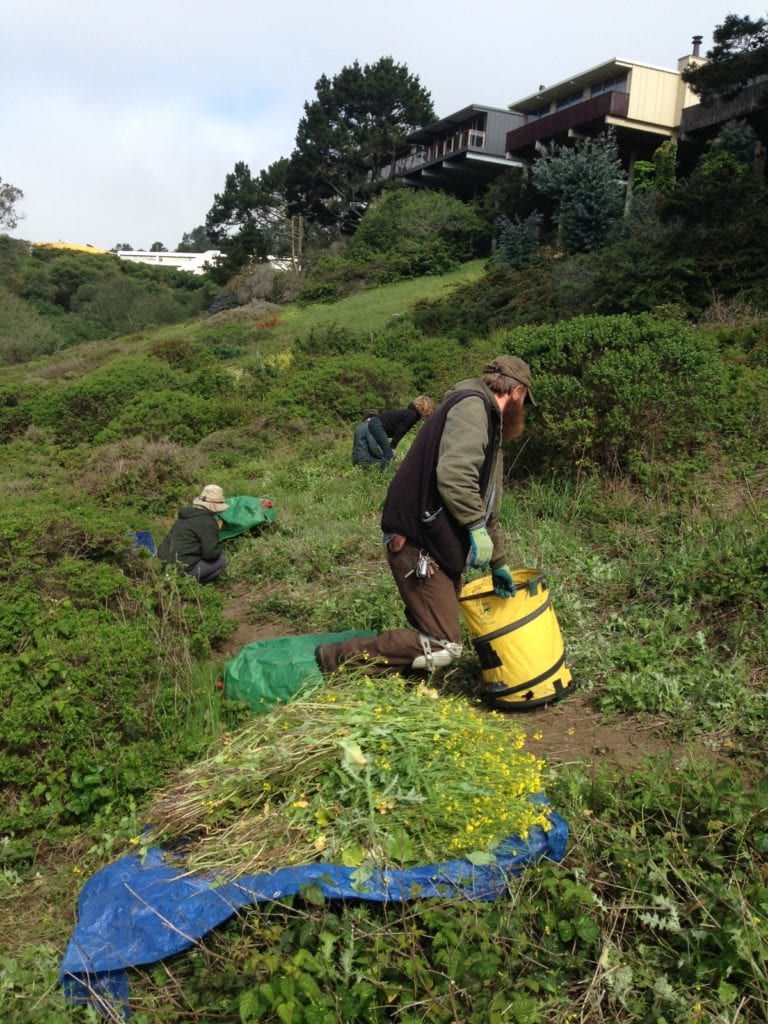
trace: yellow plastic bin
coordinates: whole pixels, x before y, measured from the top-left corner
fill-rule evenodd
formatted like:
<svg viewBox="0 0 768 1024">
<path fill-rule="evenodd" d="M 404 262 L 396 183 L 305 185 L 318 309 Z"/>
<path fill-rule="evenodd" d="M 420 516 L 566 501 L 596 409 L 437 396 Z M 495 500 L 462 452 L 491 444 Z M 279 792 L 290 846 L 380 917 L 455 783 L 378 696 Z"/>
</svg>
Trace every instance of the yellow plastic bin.
<svg viewBox="0 0 768 1024">
<path fill-rule="evenodd" d="M 544 574 L 532 569 L 517 569 L 512 572 L 517 591 L 515 597 L 499 598 L 494 594 L 491 575 L 481 577 L 464 585 L 460 597 L 460 606 L 482 668 L 483 682 L 480 693 L 483 699 L 500 710 L 526 710 L 550 703 L 564 696 L 573 683 L 572 674 L 566 664 L 564 643 Z"/>
</svg>

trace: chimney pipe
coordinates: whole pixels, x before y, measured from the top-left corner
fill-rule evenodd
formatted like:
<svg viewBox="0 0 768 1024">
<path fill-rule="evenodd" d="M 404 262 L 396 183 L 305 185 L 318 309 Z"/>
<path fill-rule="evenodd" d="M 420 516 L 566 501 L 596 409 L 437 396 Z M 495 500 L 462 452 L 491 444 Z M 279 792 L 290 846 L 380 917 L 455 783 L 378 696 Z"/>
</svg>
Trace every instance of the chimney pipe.
<svg viewBox="0 0 768 1024">
<path fill-rule="evenodd" d="M 700 49 L 703 38 L 701 35 L 694 35 L 692 41 L 692 56 L 696 57 L 700 57 Z"/>
</svg>

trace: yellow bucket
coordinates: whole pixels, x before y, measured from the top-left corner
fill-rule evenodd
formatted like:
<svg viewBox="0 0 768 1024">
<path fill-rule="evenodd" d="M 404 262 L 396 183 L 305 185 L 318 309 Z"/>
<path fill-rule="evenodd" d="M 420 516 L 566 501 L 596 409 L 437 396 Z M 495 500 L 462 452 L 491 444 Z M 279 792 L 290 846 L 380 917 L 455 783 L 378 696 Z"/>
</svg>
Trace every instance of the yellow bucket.
<svg viewBox="0 0 768 1024">
<path fill-rule="evenodd" d="M 565 662 L 564 642 L 551 601 L 551 596 L 544 575 L 532 569 L 517 569 L 513 573 L 517 593 L 514 597 L 502 598 L 495 596 L 490 574 L 463 585 L 460 596 L 460 606 L 482 668 L 483 684 L 480 693 L 484 700 L 501 710 L 524 710 L 550 703 L 562 697 L 572 685 L 572 675 Z"/>
</svg>

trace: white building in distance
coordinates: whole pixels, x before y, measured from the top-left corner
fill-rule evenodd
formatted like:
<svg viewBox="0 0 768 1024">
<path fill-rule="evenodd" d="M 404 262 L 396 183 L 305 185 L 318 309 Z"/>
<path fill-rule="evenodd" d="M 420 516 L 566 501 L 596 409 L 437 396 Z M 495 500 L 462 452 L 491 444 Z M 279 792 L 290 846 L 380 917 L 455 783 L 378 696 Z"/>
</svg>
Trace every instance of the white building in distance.
<svg viewBox="0 0 768 1024">
<path fill-rule="evenodd" d="M 115 254 L 121 259 L 129 262 L 140 263 L 186 271 L 195 274 L 201 274 L 214 265 L 217 259 L 223 255 L 219 250 L 209 250 L 205 252 L 172 252 L 132 250 L 120 250 Z"/>
</svg>

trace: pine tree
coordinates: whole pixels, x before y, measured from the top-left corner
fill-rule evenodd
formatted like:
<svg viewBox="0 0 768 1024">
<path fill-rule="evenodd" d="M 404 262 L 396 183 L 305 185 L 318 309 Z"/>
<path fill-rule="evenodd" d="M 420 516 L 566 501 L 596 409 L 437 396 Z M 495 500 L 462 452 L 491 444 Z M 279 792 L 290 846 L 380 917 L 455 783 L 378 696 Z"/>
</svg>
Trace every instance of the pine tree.
<svg viewBox="0 0 768 1024">
<path fill-rule="evenodd" d="M 556 204 L 559 243 L 569 252 L 591 251 L 603 245 L 613 237 L 623 215 L 625 197 L 626 175 L 622 168 L 616 143 L 611 132 L 602 136 L 585 140 L 575 146 L 554 146 L 534 163 L 531 173 L 534 186 L 538 192 L 553 199 Z"/>
<path fill-rule="evenodd" d="M 430 95 L 421 85 L 419 79 L 390 57 L 383 57 L 374 64 L 362 66 L 356 61 L 331 79 L 324 75 L 316 82 L 316 100 L 304 104 L 304 115 L 298 125 L 295 149 L 290 158 L 288 182 L 291 211 L 325 224 L 356 223 L 355 211 L 361 211 L 374 186 L 366 188 L 366 177 L 387 165 L 393 170 L 397 157 L 407 148 L 406 135 L 416 127 L 434 120 L 435 114 Z"/>
</svg>

